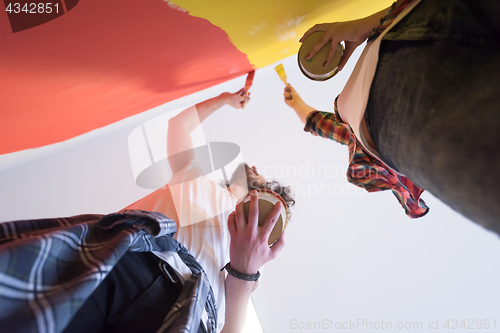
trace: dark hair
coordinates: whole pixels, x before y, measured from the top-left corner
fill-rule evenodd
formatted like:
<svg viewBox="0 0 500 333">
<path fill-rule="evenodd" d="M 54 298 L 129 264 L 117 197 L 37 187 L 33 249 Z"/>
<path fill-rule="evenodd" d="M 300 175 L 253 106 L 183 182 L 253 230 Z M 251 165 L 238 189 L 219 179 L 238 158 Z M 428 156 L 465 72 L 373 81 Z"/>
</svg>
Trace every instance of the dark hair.
<svg viewBox="0 0 500 333">
<path fill-rule="evenodd" d="M 290 208 L 295 205 L 294 195 L 291 190 L 290 186 L 282 186 L 279 182 L 275 181 L 269 181 L 269 182 L 257 184 L 251 184 L 254 182 L 248 182 L 248 190 L 249 192 L 256 189 L 267 189 L 271 190 L 275 192 L 281 196 L 285 202 L 288 208 Z M 291 217 L 291 210 L 290 212 L 290 219 Z"/>
</svg>

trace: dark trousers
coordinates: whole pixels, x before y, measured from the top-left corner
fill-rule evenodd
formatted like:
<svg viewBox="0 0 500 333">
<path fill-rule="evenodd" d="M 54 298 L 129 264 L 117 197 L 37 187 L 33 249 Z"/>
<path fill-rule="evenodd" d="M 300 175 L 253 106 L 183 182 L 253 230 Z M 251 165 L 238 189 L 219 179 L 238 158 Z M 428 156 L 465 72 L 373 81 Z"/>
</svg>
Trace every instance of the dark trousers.
<svg viewBox="0 0 500 333">
<path fill-rule="evenodd" d="M 452 20 L 446 25 L 433 25 L 434 29 L 462 29 L 462 35 L 456 33 L 452 39 L 441 38 L 424 40 L 382 40 L 377 70 L 371 89 L 367 109 L 371 130 L 371 135 L 384 161 L 402 173 L 419 186 L 430 192 L 457 211 L 500 235 L 500 47 L 490 37 L 500 31 L 500 3 L 493 1 L 468 1 L 470 17 Z M 442 8 L 450 8 L 449 4 L 461 1 L 424 1 L 404 20 L 402 27 L 413 25 L 418 27 L 423 18 L 432 11 L 437 2 L 447 5 Z M 464 30 L 467 24 L 471 24 L 471 31 Z M 484 29 L 486 37 L 481 34 Z"/>
<path fill-rule="evenodd" d="M 168 312 L 177 299 L 183 284 L 173 282 L 164 275 L 159 265 L 160 260 L 151 253 L 127 252 L 125 254 L 89 298 L 77 312 L 64 331 L 68 333 L 77 333 L 104 332 L 108 333 L 119 332 L 156 332 L 161 325 Z"/>
</svg>

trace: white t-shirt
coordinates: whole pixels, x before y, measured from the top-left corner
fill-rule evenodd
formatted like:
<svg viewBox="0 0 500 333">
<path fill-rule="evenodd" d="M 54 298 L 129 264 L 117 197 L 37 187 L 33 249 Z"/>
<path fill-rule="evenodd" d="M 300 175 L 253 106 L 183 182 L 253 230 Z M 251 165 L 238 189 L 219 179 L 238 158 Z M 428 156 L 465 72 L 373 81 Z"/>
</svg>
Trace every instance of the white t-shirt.
<svg viewBox="0 0 500 333">
<path fill-rule="evenodd" d="M 215 296 L 218 315 L 218 331 L 222 329 L 225 319 L 225 291 L 224 287 L 225 271 L 219 271 L 229 260 L 229 251 L 230 237 L 227 225 L 227 220 L 230 213 L 234 211 L 236 204 L 236 200 L 228 190 L 222 187 L 203 172 L 203 171 L 194 160 L 174 175 L 168 184 L 172 195 L 173 202 L 165 197 L 165 189 L 160 189 L 127 207 L 125 209 L 138 209 L 166 213 L 166 205 L 175 205 L 180 224 L 178 232 L 176 237 L 198 261 L 206 273 Z M 189 278 L 191 273 L 176 254 L 168 254 L 154 253 L 167 262 L 185 279 Z"/>
</svg>

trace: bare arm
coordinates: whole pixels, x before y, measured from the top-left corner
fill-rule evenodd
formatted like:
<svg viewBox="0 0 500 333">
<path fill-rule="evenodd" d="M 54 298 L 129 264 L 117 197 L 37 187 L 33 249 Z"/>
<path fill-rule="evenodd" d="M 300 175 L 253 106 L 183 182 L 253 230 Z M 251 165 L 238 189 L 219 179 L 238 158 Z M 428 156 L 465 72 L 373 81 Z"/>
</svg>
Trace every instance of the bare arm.
<svg viewBox="0 0 500 333">
<path fill-rule="evenodd" d="M 249 97 L 240 96 L 238 92 L 233 94 L 225 93 L 213 98 L 197 104 L 183 111 L 169 120 L 167 136 L 167 153 L 169 164 L 173 173 L 177 172 L 185 166 L 195 158 L 193 150 L 193 143 L 190 135 L 203 121 L 220 108 L 225 105 L 230 105 L 236 108 L 241 108 L 241 102 L 245 101 L 249 101 Z"/>
<path fill-rule="evenodd" d="M 245 323 L 248 304 L 255 282 L 240 280 L 228 274 L 225 281 L 225 299 L 226 303 L 225 322 L 223 329 L 220 333 L 229 333 L 240 332 L 243 330 Z"/>
<path fill-rule="evenodd" d="M 268 245 L 269 236 L 276 223 L 280 213 L 282 203 L 278 202 L 262 227 L 258 227 L 258 199 L 256 192 L 252 192 L 250 203 L 250 208 L 248 222 L 246 221 L 243 210 L 243 203 L 238 204 L 235 211 L 228 217 L 228 226 L 231 237 L 230 252 L 230 260 L 232 268 L 244 274 L 256 274 L 260 267 L 269 261 L 274 259 L 284 246 L 284 233 L 277 242 L 270 247 Z M 248 302 L 251 293 L 256 286 L 256 283 L 238 279 L 228 274 L 225 283 L 226 303 L 225 324 L 221 333 L 234 333 L 241 332 L 245 324 Z"/>
</svg>

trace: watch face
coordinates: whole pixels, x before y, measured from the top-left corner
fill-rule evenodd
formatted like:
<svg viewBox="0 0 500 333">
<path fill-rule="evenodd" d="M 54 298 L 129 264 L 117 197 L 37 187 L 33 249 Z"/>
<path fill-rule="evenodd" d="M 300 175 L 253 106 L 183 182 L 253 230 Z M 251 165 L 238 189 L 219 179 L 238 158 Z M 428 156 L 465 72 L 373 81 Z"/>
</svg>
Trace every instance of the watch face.
<svg viewBox="0 0 500 333">
<path fill-rule="evenodd" d="M 332 60 L 327 66 L 323 66 L 328 56 L 329 50 L 330 52 L 331 41 L 324 45 L 311 59 L 307 60 L 305 58 L 311 50 L 326 32 L 319 31 L 312 34 L 305 39 L 300 48 L 298 54 L 298 64 L 300 69 L 305 76 L 312 80 L 319 81 L 327 80 L 333 77 L 338 71 L 338 67 L 343 54 L 344 49 L 342 44 L 338 44 L 335 55 Z"/>
<path fill-rule="evenodd" d="M 283 199 L 277 193 L 270 190 L 264 189 L 259 189 L 258 192 L 259 217 L 258 220 L 259 227 L 265 224 L 267 218 L 274 208 L 274 204 L 279 201 L 283 202 L 282 203 L 282 209 L 279 216 L 277 221 L 270 235 L 268 242 L 269 246 L 273 244 L 278 240 L 282 233 L 286 228 L 288 223 L 289 217 L 289 212 L 287 207 Z M 244 200 L 244 209 L 245 217 L 248 218 L 250 206 L 250 193 Z"/>
</svg>

